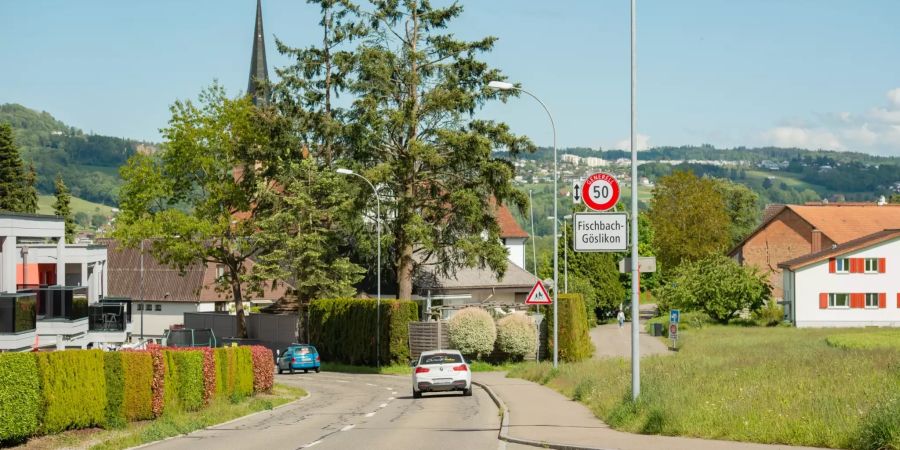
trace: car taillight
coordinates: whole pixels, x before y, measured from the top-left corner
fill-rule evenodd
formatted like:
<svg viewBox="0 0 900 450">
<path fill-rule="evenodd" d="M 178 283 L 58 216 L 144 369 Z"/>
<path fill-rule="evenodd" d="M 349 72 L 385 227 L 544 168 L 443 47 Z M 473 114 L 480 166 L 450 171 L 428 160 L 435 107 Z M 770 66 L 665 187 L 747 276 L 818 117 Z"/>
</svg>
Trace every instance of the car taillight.
<svg viewBox="0 0 900 450">
<path fill-rule="evenodd" d="M 456 371 L 468 371 L 468 368 L 466 364 L 463 364 L 453 367 L 453 370 Z"/>
<path fill-rule="evenodd" d="M 317 355 L 315 359 L 318 363 L 320 361 L 320 357 Z"/>
<path fill-rule="evenodd" d="M 415 373 L 425 373 L 429 372 L 429 369 L 424 367 L 417 367 L 415 371 Z"/>
<path fill-rule="evenodd" d="M 297 361 L 296 358 L 292 358 L 291 361 L 293 363 Z"/>
</svg>

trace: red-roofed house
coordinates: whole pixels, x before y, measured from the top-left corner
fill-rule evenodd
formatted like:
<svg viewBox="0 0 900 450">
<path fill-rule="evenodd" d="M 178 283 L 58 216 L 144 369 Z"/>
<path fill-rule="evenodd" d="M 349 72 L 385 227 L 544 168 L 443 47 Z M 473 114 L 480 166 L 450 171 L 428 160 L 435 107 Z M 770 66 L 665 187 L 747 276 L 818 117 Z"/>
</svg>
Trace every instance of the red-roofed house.
<svg viewBox="0 0 900 450">
<path fill-rule="evenodd" d="M 821 251 L 783 262 L 778 266 L 784 271 L 783 280 L 785 305 L 787 317 L 798 327 L 900 326 L 900 228 L 876 232 Z"/>
<path fill-rule="evenodd" d="M 742 264 L 754 266 L 769 274 L 774 296 L 777 300 L 784 298 L 784 290 L 781 263 L 825 250 L 841 244 L 888 229 L 900 229 L 900 205 L 878 205 L 874 203 L 809 203 L 804 205 L 776 205 L 768 207 L 764 214 L 763 222 L 757 229 L 734 248 L 729 254 Z"/>
<path fill-rule="evenodd" d="M 529 235 L 517 222 L 510 211 L 507 206 L 503 205 L 497 211 L 496 218 L 501 230 L 500 236 L 509 253 L 509 260 L 521 268 L 525 270 L 525 243 Z"/>
</svg>

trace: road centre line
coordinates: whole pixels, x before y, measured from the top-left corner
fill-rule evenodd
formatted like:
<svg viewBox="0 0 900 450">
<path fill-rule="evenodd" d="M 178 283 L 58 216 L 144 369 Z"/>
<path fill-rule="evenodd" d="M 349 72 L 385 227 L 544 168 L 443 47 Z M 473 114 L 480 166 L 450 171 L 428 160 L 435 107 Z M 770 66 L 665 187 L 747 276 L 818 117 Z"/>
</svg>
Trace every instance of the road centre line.
<svg viewBox="0 0 900 450">
<path fill-rule="evenodd" d="M 357 425 L 354 424 L 349 425 L 345 426 L 339 431 L 343 432 L 348 431 L 352 429 Z"/>
<path fill-rule="evenodd" d="M 370 412 L 366 414 L 365 413 L 365 417 L 369 418 L 375 415 L 377 413 L 375 412 Z"/>
<path fill-rule="evenodd" d="M 379 405 L 379 408 L 385 408 L 387 405 L 387 403 L 383 403 Z"/>
<path fill-rule="evenodd" d="M 312 447 L 322 442 L 322 440 L 321 439 L 312 442 L 301 447 L 299 448 L 303 448 L 303 449 Z"/>
</svg>

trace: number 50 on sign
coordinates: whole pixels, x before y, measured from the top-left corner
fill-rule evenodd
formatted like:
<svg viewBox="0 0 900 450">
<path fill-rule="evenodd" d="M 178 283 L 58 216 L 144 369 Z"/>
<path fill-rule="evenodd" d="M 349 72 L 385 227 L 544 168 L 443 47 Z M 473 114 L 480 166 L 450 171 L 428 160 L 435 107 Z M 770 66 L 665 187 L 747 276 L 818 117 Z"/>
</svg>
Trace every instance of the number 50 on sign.
<svg viewBox="0 0 900 450">
<path fill-rule="evenodd" d="M 585 203 L 589 208 L 598 211 L 605 211 L 614 207 L 619 199 L 620 190 L 618 181 L 611 175 L 604 173 L 595 173 L 588 177 L 582 186 L 582 196 Z"/>
</svg>

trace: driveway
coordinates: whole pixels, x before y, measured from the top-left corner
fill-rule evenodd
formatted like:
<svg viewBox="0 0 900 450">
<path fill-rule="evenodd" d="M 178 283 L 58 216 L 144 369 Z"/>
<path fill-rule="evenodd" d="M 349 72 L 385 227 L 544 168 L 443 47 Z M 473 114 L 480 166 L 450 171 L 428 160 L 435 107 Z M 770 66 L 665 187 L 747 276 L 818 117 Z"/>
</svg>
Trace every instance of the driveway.
<svg viewBox="0 0 900 450">
<path fill-rule="evenodd" d="M 627 322 L 621 328 L 615 323 L 597 326 L 590 331 L 591 338 L 596 348 L 594 359 L 616 357 L 631 358 L 631 322 Z M 670 353 L 667 347 L 661 340 L 646 333 L 644 325 L 647 319 L 654 317 L 657 308 L 655 304 L 640 305 L 640 325 L 639 346 L 641 358 L 648 355 Z"/>
</svg>

